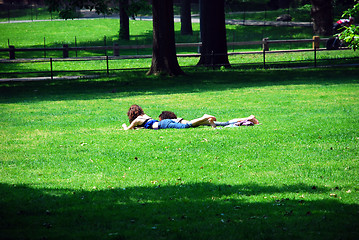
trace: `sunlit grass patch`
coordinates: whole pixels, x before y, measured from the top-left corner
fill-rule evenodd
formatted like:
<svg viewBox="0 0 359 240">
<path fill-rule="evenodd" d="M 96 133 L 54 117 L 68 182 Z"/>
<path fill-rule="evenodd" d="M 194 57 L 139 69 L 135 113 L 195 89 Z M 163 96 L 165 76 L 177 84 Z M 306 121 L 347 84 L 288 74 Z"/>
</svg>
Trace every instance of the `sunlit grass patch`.
<svg viewBox="0 0 359 240">
<path fill-rule="evenodd" d="M 0 87 L 0 137 L 1 214 L 5 217 L 0 227 L 4 237 L 54 238 L 58 236 L 94 239 L 103 238 L 155 239 L 162 238 L 210 239 L 269 238 L 284 239 L 294 236 L 299 239 L 356 238 L 358 203 L 358 96 L 358 69 L 344 68 L 284 70 L 239 70 L 234 68 L 221 71 L 213 70 L 200 71 L 189 68 L 186 75 L 174 78 L 161 76 L 146 76 L 144 71 L 122 72 L 112 76 L 93 79 L 3 83 Z M 204 127 L 182 130 L 145 130 L 123 131 L 120 124 L 129 122 L 126 113 L 131 104 L 140 104 L 148 114 L 156 119 L 162 110 L 174 111 L 180 118 L 193 119 L 206 113 L 215 115 L 219 121 L 255 114 L 262 124 L 252 127 L 214 129 Z"/>
</svg>

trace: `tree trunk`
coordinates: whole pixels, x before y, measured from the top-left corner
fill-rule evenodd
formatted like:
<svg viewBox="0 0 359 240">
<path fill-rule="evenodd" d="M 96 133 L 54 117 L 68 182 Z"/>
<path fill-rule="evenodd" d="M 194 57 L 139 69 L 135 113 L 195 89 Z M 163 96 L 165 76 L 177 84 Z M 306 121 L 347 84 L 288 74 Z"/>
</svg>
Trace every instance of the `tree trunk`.
<svg viewBox="0 0 359 240">
<path fill-rule="evenodd" d="M 119 0 L 120 21 L 120 25 L 119 38 L 123 40 L 128 40 L 130 39 L 129 28 L 129 17 L 127 13 L 127 12 L 129 5 L 129 0 Z"/>
<path fill-rule="evenodd" d="M 164 73 L 172 76 L 179 75 L 184 73 L 180 67 L 177 60 L 175 42 L 174 23 L 173 4 L 173 0 L 152 0 L 153 22 L 153 45 L 152 62 L 151 67 L 147 74 L 154 74 L 156 75 Z"/>
<path fill-rule="evenodd" d="M 181 35 L 191 35 L 193 34 L 191 18 L 191 0 L 182 0 L 181 7 Z"/>
<path fill-rule="evenodd" d="M 225 21 L 224 4 L 224 0 L 200 0 L 200 26 L 202 46 L 201 49 L 201 56 L 198 65 L 211 66 L 230 66 L 228 59 L 227 49 L 226 30 Z"/>
<path fill-rule="evenodd" d="M 311 0 L 312 6 L 311 11 L 311 15 L 312 17 L 314 34 L 324 36 L 329 36 L 333 34 L 333 11 L 332 2 L 329 0 Z"/>
</svg>

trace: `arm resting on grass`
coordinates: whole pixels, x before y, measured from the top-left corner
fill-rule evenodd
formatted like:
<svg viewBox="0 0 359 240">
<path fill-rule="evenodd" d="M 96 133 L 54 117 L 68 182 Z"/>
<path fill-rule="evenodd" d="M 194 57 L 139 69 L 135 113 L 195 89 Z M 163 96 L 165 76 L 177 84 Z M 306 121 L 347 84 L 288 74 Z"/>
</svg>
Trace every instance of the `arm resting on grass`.
<svg viewBox="0 0 359 240">
<path fill-rule="evenodd" d="M 151 119 L 150 117 L 146 115 L 141 115 L 143 116 L 139 116 L 134 120 L 132 122 L 128 127 L 126 126 L 128 125 L 124 124 L 121 126 L 125 129 L 123 130 L 127 130 L 135 128 L 137 126 L 139 126 L 143 124 L 146 120 Z"/>
</svg>

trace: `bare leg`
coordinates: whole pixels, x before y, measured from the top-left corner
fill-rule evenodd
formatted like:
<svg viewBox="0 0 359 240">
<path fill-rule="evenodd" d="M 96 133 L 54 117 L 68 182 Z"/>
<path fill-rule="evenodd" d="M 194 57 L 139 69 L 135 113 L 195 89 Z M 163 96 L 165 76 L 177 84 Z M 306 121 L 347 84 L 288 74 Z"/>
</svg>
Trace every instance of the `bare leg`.
<svg viewBox="0 0 359 240">
<path fill-rule="evenodd" d="M 253 122 L 255 124 L 259 124 L 259 122 L 255 117 L 254 115 L 250 115 L 249 117 L 245 118 L 239 118 L 230 120 L 230 122 L 236 122 L 249 121 Z"/>
<path fill-rule="evenodd" d="M 179 122 L 185 124 L 191 122 L 187 120 L 183 120 Z"/>
<path fill-rule="evenodd" d="M 204 114 L 203 117 L 196 119 L 190 121 L 191 124 L 192 122 L 192 127 L 196 127 L 202 125 L 206 125 L 211 124 L 209 125 L 214 126 L 210 123 L 213 123 L 214 119 L 215 121 L 216 119 L 215 117 L 210 115 Z"/>
</svg>

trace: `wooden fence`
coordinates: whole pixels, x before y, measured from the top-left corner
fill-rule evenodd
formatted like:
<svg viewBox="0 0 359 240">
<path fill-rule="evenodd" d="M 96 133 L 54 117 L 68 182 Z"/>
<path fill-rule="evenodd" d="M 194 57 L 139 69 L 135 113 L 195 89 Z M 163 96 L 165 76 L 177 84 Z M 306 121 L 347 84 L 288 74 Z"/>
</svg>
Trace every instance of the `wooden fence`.
<svg viewBox="0 0 359 240">
<path fill-rule="evenodd" d="M 140 55 L 120 56 L 120 49 L 148 49 L 152 48 L 152 45 L 132 45 L 120 46 L 115 44 L 114 46 L 102 46 L 80 47 L 70 47 L 66 45 L 56 48 L 15 48 L 14 46 L 10 46 L 7 48 L 0 49 L 0 52 L 9 52 L 9 59 L 0 59 L 0 63 L 31 62 L 49 62 L 49 67 L 50 71 L 26 72 L 0 72 L 1 75 L 18 74 L 41 74 L 50 74 L 52 80 L 54 76 L 54 73 L 77 72 L 106 71 L 108 75 L 110 71 L 117 70 L 126 70 L 124 69 L 110 69 L 109 64 L 109 60 L 124 59 L 130 59 L 151 58 L 153 55 Z M 327 48 L 320 48 L 320 42 L 325 42 L 329 39 L 321 39 L 318 37 L 313 37 L 313 39 L 281 40 L 270 40 L 266 38 L 261 41 L 243 42 L 231 42 L 227 43 L 228 46 L 261 45 L 262 51 L 235 52 L 228 52 L 228 55 L 255 54 L 263 54 L 263 68 L 266 68 L 266 55 L 274 53 L 314 52 L 313 61 L 314 68 L 317 66 L 317 59 L 316 55 L 317 51 L 325 51 Z M 101 60 L 106 61 L 106 69 L 70 71 L 53 71 L 53 63 L 57 61 L 91 61 L 94 60 Z M 64 58 L 59 58 L 17 59 L 15 57 L 17 52 L 32 52 L 35 51 L 61 51 Z M 270 45 L 277 44 L 286 44 L 289 43 L 312 43 L 312 48 L 307 49 L 285 50 L 270 50 Z M 106 51 L 105 56 L 74 58 L 69 58 L 69 51 L 79 51 L 81 50 L 102 50 Z M 176 45 L 176 47 L 195 47 L 200 48 L 202 44 L 200 43 L 181 43 Z M 198 53 L 191 54 L 177 54 L 178 57 L 199 57 L 202 55 Z M 107 50 L 113 50 L 113 56 L 107 56 Z"/>
<path fill-rule="evenodd" d="M 113 50 L 113 57 L 120 57 L 120 50 L 141 49 L 148 49 L 152 48 L 152 45 L 121 45 L 115 44 L 112 46 L 91 46 L 75 47 L 71 47 L 67 44 L 63 44 L 63 47 L 41 48 L 15 48 L 15 46 L 11 45 L 7 48 L 0 49 L 0 52 L 9 52 L 9 59 L 12 60 L 16 59 L 16 52 L 44 52 L 44 56 L 46 57 L 46 52 L 53 51 L 58 51 L 62 52 L 63 58 L 68 58 L 70 50 L 75 52 L 83 50 L 88 51 L 97 51 L 104 50 L 107 57 L 107 50 Z M 264 51 L 269 51 L 269 46 L 273 44 L 296 43 L 313 43 L 313 49 L 315 48 L 319 49 L 320 42 L 324 42 L 328 39 L 321 39 L 318 37 L 313 37 L 313 39 L 305 39 L 283 40 L 270 40 L 267 38 L 265 38 L 261 41 L 239 42 L 230 42 L 226 44 L 229 46 L 233 46 L 256 45 L 261 45 Z M 175 47 L 201 47 L 202 43 L 178 43 Z M 150 55 L 143 56 L 124 56 L 120 59 L 127 58 L 142 58 L 146 57 L 148 58 L 153 57 Z M 184 56 L 199 56 L 199 54 L 178 54 L 179 57 Z"/>
</svg>

